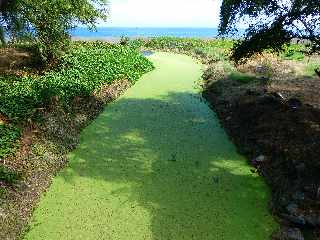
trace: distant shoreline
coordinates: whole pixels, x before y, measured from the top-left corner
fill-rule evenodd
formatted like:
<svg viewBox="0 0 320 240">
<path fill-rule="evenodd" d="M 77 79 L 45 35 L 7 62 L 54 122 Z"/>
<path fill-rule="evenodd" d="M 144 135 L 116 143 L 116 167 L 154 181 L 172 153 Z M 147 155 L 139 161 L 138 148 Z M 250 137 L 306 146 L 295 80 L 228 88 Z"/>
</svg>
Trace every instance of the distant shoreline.
<svg viewBox="0 0 320 240">
<path fill-rule="evenodd" d="M 91 40 L 114 41 L 118 41 L 122 36 L 131 38 L 129 39 L 145 38 L 147 39 L 155 37 L 168 37 L 191 38 L 210 39 L 218 37 L 219 33 L 218 28 L 155 28 L 141 28 L 111 27 L 113 28 L 105 27 L 99 27 L 94 31 L 90 31 L 87 29 L 82 27 L 73 29 L 70 33 L 73 39 L 80 40 Z"/>
<path fill-rule="evenodd" d="M 119 43 L 121 39 L 121 37 L 114 37 L 106 36 L 102 37 L 98 36 L 87 37 L 87 36 L 84 37 L 76 36 L 71 37 L 72 41 L 99 41 L 111 43 Z M 177 38 L 185 38 L 194 39 L 209 40 L 213 40 L 218 38 L 216 37 L 175 37 Z M 164 36 L 155 37 L 157 36 L 153 37 L 154 36 L 146 37 L 137 36 L 135 37 L 127 37 L 131 40 L 141 39 L 145 40 L 149 40 L 149 39 L 162 37 Z M 166 36 L 169 37 L 173 37 L 175 36 Z"/>
</svg>

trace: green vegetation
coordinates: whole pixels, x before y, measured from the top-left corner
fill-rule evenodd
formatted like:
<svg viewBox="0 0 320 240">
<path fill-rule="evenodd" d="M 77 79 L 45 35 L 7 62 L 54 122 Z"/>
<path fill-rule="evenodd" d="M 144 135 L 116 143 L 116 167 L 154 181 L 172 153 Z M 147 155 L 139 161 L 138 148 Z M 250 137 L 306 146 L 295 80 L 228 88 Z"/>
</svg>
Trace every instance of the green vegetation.
<svg viewBox="0 0 320 240">
<path fill-rule="evenodd" d="M 1 124 L 0 125 L 0 159 L 13 152 L 15 149 L 17 145 L 17 140 L 19 139 L 20 135 L 20 130 L 17 128 L 12 126 Z M 1 178 L 1 171 L 0 173 L 0 180 Z"/>
<path fill-rule="evenodd" d="M 311 62 L 307 62 L 306 64 L 305 71 L 305 75 L 311 77 L 317 76 L 316 75 L 315 69 L 319 69 L 320 71 L 320 63 Z"/>
<path fill-rule="evenodd" d="M 19 174 L 4 167 L 0 165 L 0 181 L 3 181 L 7 183 L 12 185 L 16 183 L 17 183 L 17 181 L 22 177 Z"/>
<path fill-rule="evenodd" d="M 177 52 L 193 54 L 199 57 L 204 58 L 209 58 L 215 60 L 215 61 L 226 60 L 229 53 L 232 47 L 234 42 L 231 40 L 212 39 L 210 40 L 194 39 L 186 38 L 164 37 L 154 38 L 143 43 L 140 42 L 140 44 L 147 48 L 163 50 L 168 51 L 175 51 Z"/>
<path fill-rule="evenodd" d="M 245 84 L 249 83 L 257 79 L 255 76 L 245 73 L 237 72 L 234 72 L 230 73 L 228 77 L 233 80 Z"/>
<path fill-rule="evenodd" d="M 186 239 L 209 240 L 217 239 L 232 240 L 238 239 L 255 240 L 265 240 L 278 227 L 268 210 L 269 191 L 262 179 L 251 172 L 246 160 L 236 152 L 235 148 L 222 129 L 215 115 L 201 98 L 193 83 L 201 77 L 203 67 L 190 57 L 169 53 L 156 53 L 149 57 L 154 62 L 155 70 L 143 76 L 140 81 L 116 101 L 108 106 L 102 114 L 87 128 L 82 133 L 80 144 L 69 156 L 70 164 L 54 179 L 50 188 L 42 198 L 24 240 L 53 239 L 121 239 L 144 240 L 166 239 L 179 240 Z"/>
<path fill-rule="evenodd" d="M 112 45 L 101 43 L 78 43 L 73 45 L 69 53 L 64 56 L 56 69 L 48 72 L 41 76 L 13 77 L 1 77 L 0 86 L 0 109 L 2 113 L 12 120 L 25 120 L 34 114 L 36 108 L 45 106 L 51 101 L 52 97 L 58 97 L 63 103 L 68 104 L 70 100 L 77 96 L 79 97 L 88 96 L 104 84 L 110 84 L 113 80 L 120 79 L 127 79 L 133 82 L 137 80 L 146 72 L 152 70 L 152 65 L 148 60 L 135 50 L 126 46 Z"/>
<path fill-rule="evenodd" d="M 79 0 L 75 1 L 71 0 L 41 0 L 40 2 L 37 0 L 4 0 L 0 2 L 0 35 L 2 44 L 6 44 L 4 35 L 9 36 L 9 41 L 15 43 L 21 41 L 30 41 L 34 43 L 37 48 L 37 54 L 41 59 L 44 64 L 54 60 L 61 55 L 68 45 L 70 37 L 69 32 L 70 30 L 80 24 L 88 26 L 90 28 L 94 28 L 97 20 L 102 19 L 106 20 L 107 12 L 106 0 Z"/>
<path fill-rule="evenodd" d="M 284 48 L 282 52 L 280 52 L 280 55 L 283 59 L 288 60 L 293 60 L 300 61 L 305 59 L 305 54 L 307 50 L 305 46 L 301 44 L 292 44 L 284 46 Z"/>
<path fill-rule="evenodd" d="M 142 47 L 159 50 L 170 51 L 185 53 L 194 55 L 203 59 L 207 58 L 215 62 L 221 61 L 230 62 L 230 56 L 235 43 L 238 43 L 234 40 L 226 39 L 211 39 L 207 40 L 196 38 L 195 39 L 189 38 L 165 37 L 161 37 L 157 38 L 153 38 L 150 40 L 139 39 L 128 41 L 127 44 L 137 49 Z M 289 60 L 295 60 L 299 61 L 304 60 L 307 50 L 306 46 L 302 44 L 289 44 L 284 46 L 279 53 L 279 55 L 282 59 Z M 266 49 L 265 52 L 271 53 L 273 49 Z"/>
<path fill-rule="evenodd" d="M 1 187 L 0 188 L 0 199 L 5 199 L 7 195 L 7 190 L 5 188 Z"/>
<path fill-rule="evenodd" d="M 68 106 L 74 97 L 84 97 L 92 94 L 102 86 L 110 84 L 115 80 L 127 79 L 132 82 L 136 81 L 145 73 L 153 69 L 152 63 L 136 50 L 128 46 L 112 45 L 98 42 L 96 43 L 76 43 L 72 45 L 68 53 L 62 57 L 60 62 L 56 68 L 47 72 L 40 76 L 26 76 L 22 77 L 8 76 L 0 76 L 0 112 L 12 121 L 13 123 L 21 125 L 21 123 L 36 116 L 38 108 L 43 108 L 49 105 L 53 97 L 59 100 L 63 106 Z M 5 125 L 0 125 L 0 159 L 13 152 L 16 141 L 19 137 L 19 131 L 16 127 Z"/>
<path fill-rule="evenodd" d="M 286 44 L 290 44 L 292 39 L 301 39 L 308 40 L 308 51 L 312 53 L 320 50 L 320 33 L 319 29 L 320 21 L 320 5 L 318 0 L 294 0 L 290 1 L 260 0 L 249 1 L 235 0 L 224 0 L 222 4 L 220 16 L 221 20 L 219 30 L 221 35 L 227 35 L 236 31 L 239 26 L 238 22 L 244 21 L 248 23 L 248 29 L 246 29 L 246 34 L 244 38 L 236 43 L 233 49 L 232 55 L 232 59 L 237 62 L 241 60 L 249 57 L 256 53 L 262 53 L 264 50 L 273 49 L 280 52 Z"/>
</svg>

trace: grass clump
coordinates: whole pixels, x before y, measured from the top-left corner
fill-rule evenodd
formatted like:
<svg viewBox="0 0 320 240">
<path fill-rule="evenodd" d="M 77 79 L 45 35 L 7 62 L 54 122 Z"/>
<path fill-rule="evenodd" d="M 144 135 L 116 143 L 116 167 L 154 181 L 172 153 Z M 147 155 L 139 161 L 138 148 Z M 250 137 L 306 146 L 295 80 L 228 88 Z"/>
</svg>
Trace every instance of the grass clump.
<svg viewBox="0 0 320 240">
<path fill-rule="evenodd" d="M 316 74 L 315 70 L 318 69 L 316 70 L 320 71 L 320 63 L 306 63 L 305 72 L 304 71 L 305 76 L 312 77 L 316 76 Z"/>
<path fill-rule="evenodd" d="M 301 61 L 305 59 L 305 54 L 306 48 L 304 45 L 300 44 L 291 44 L 286 46 L 285 46 L 284 50 L 280 53 L 280 57 L 285 60 L 292 60 Z"/>
<path fill-rule="evenodd" d="M 7 195 L 7 190 L 5 188 L 1 187 L 0 188 L 0 199 L 5 199 Z"/>
<path fill-rule="evenodd" d="M 11 154 L 17 146 L 17 140 L 19 139 L 20 135 L 20 130 L 17 128 L 12 126 L 8 126 L 3 124 L 0 124 L 0 159 L 3 158 L 9 154 Z M 1 175 L 0 177 L 1 179 Z"/>
<path fill-rule="evenodd" d="M 229 74 L 229 78 L 232 80 L 236 81 L 243 84 L 247 84 L 251 82 L 256 80 L 256 77 L 252 75 L 245 73 L 237 72 L 233 72 Z"/>
<path fill-rule="evenodd" d="M 20 178 L 21 180 L 21 178 L 20 174 L 17 173 L 1 165 L 0 166 L 0 181 L 9 184 L 13 185 L 17 183 Z"/>
</svg>

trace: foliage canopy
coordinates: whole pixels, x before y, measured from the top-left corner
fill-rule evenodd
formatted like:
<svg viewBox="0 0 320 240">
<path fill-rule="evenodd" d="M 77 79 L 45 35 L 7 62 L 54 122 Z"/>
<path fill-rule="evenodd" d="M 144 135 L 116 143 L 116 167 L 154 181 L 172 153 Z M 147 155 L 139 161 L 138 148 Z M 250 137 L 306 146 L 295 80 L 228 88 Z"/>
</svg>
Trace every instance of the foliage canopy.
<svg viewBox="0 0 320 240">
<path fill-rule="evenodd" d="M 41 54 L 44 58 L 44 60 L 49 60 L 55 57 L 63 48 L 69 38 L 69 31 L 73 28 L 80 24 L 86 25 L 90 28 L 94 28 L 95 24 L 98 19 L 106 19 L 107 13 L 107 7 L 106 0 L 19 0 L 0 0 L 0 30 L 2 43 L 5 44 L 5 35 L 11 41 L 28 38 L 36 41 Z"/>
<path fill-rule="evenodd" d="M 310 46 L 310 52 L 320 51 L 320 4 L 319 0 L 223 0 L 220 16 L 221 20 L 219 30 L 221 35 L 233 33 L 237 30 L 237 23 L 241 21 L 249 24 L 244 39 L 236 44 L 233 50 L 232 58 L 236 61 L 248 57 L 257 52 L 261 52 L 266 49 L 280 50 L 283 46 L 295 38 L 307 40 Z"/>
</svg>

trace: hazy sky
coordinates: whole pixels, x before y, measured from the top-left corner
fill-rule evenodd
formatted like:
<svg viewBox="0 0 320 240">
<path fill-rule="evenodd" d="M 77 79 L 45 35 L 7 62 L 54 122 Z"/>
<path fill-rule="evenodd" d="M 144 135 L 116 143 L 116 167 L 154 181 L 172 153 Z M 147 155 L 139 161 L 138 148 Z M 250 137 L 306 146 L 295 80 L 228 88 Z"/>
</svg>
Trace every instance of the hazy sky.
<svg viewBox="0 0 320 240">
<path fill-rule="evenodd" d="M 219 22 L 219 11 L 221 3 L 221 0 L 109 0 L 110 10 L 110 16 L 108 22 L 100 25 L 113 26 L 144 27 L 152 26 L 153 27 L 216 27 Z"/>
</svg>

